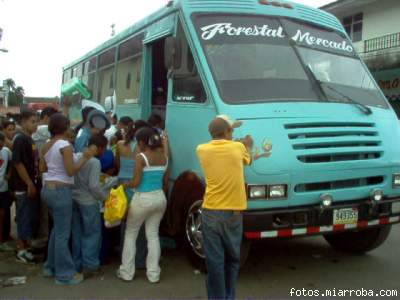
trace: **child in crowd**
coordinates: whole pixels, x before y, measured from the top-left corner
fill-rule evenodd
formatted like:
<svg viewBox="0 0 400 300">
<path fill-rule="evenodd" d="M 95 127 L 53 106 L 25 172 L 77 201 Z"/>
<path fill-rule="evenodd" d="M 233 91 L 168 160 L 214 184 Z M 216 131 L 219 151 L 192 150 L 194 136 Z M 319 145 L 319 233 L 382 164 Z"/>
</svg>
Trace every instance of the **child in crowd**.
<svg viewBox="0 0 400 300">
<path fill-rule="evenodd" d="M 155 283 L 159 281 L 161 269 L 160 270 L 159 262 L 161 251 L 159 236 L 159 225 L 166 209 L 166 198 L 162 189 L 163 185 L 163 181 L 168 180 L 166 172 L 168 161 L 162 148 L 162 139 L 154 129 L 146 127 L 139 130 L 136 134 L 136 139 L 140 153 L 135 156 L 135 174 L 133 180 L 125 185 L 128 188 L 136 188 L 135 193 L 129 207 L 126 224 L 125 239 L 122 258 L 122 263 L 116 275 L 124 281 L 128 281 L 132 280 L 135 274 L 135 270 L 136 240 L 141 226 L 145 222 L 145 228 L 148 248 L 148 252 L 146 261 L 147 277 L 151 283 Z"/>
<path fill-rule="evenodd" d="M 99 159 L 107 148 L 108 139 L 103 135 L 98 134 L 91 137 L 89 142 L 89 146 L 94 146 L 98 149 L 95 154 L 96 157 L 91 158 L 75 176 L 75 185 L 73 188 L 73 194 L 74 206 L 72 226 L 72 253 L 77 272 L 85 271 L 85 275 L 96 274 L 99 270 L 100 266 L 99 255 L 101 243 L 101 228 L 100 203 L 104 202 L 107 196 L 102 190 L 100 185 L 101 165 Z"/>
<path fill-rule="evenodd" d="M 50 141 L 45 144 L 42 150 L 40 168 L 43 173 L 44 186 L 42 190 L 42 199 L 46 201 L 52 215 L 54 225 L 50 235 L 47 259 L 43 271 L 43 276 L 48 277 L 55 276 L 55 284 L 66 285 L 77 284 L 83 281 L 83 275 L 77 272 L 69 249 L 69 241 L 71 234 L 72 213 L 73 209 L 72 192 L 72 187 L 74 184 L 74 176 L 83 166 L 97 151 L 96 147 L 87 149 L 78 161 L 74 163 L 73 147 L 67 140 L 67 136 L 70 123 L 67 117 L 62 114 L 58 113 L 50 117 L 49 130 L 51 137 Z"/>
<path fill-rule="evenodd" d="M 12 150 L 13 142 L 14 137 L 16 132 L 16 126 L 15 121 L 11 119 L 8 119 L 3 121 L 1 126 L 2 128 L 2 133 L 4 134 L 5 138 L 5 142 L 4 146 L 8 148 L 10 150 Z"/>
<path fill-rule="evenodd" d="M 6 222 L 9 221 L 6 217 L 10 210 L 11 202 L 10 194 L 8 190 L 8 178 L 10 174 L 10 170 L 11 152 L 8 148 L 4 147 L 5 141 L 5 137 L 3 133 L 0 133 L 0 251 L 13 251 L 15 250 L 6 243 L 6 238 L 4 234 L 5 232 L 4 228 L 7 226 Z"/>
<path fill-rule="evenodd" d="M 25 110 L 21 112 L 20 120 L 22 129 L 23 130 L 14 137 L 12 157 L 13 165 L 11 178 L 10 182 L 12 186 L 13 191 L 15 191 L 17 212 L 16 211 L 18 236 L 17 247 L 17 261 L 25 263 L 30 263 L 34 262 L 34 256 L 28 251 L 34 232 L 33 232 L 36 219 L 38 204 L 38 194 L 37 190 L 39 170 L 38 169 L 38 152 L 31 136 L 37 129 L 37 119 L 36 112 L 32 110 Z"/>
<path fill-rule="evenodd" d="M 5 138 L 4 146 L 11 150 L 13 145 L 13 140 L 15 136 L 16 130 L 16 125 L 14 120 L 12 119 L 7 119 L 3 121 L 1 125 L 2 129 L 2 133 L 4 134 Z M 3 233 L 3 239 L 8 240 L 12 239 L 11 238 L 10 234 L 11 232 L 11 213 L 10 208 L 5 211 Z M 13 194 L 9 193 L 9 195 L 11 198 L 11 202 L 13 202 L 15 198 Z M 11 164 L 9 170 L 11 171 Z"/>
</svg>

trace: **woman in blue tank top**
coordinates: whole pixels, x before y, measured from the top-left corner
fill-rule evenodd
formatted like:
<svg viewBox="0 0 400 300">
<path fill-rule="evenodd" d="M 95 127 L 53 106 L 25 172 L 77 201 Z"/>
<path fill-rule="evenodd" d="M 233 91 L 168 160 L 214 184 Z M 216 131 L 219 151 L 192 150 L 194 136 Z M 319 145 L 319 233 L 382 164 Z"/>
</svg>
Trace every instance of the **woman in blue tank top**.
<svg viewBox="0 0 400 300">
<path fill-rule="evenodd" d="M 159 228 L 161 220 L 165 212 L 167 203 L 163 188 L 164 183 L 168 180 L 167 170 L 168 160 L 164 152 L 162 139 L 154 129 L 145 127 L 139 130 L 136 134 L 137 145 L 140 152 L 136 155 L 135 162 L 135 174 L 133 180 L 125 184 L 126 187 L 135 188 L 135 193 L 129 207 L 126 224 L 125 239 L 122 258 L 122 263 L 117 274 L 122 280 L 129 281 L 133 279 L 135 272 L 135 261 L 136 249 L 135 245 L 139 230 L 144 222 L 147 240 L 148 252 L 146 262 L 146 270 L 147 277 L 150 282 L 154 283 L 159 281 L 161 269 L 160 270 L 159 262 L 161 251 L 159 236 Z"/>
</svg>

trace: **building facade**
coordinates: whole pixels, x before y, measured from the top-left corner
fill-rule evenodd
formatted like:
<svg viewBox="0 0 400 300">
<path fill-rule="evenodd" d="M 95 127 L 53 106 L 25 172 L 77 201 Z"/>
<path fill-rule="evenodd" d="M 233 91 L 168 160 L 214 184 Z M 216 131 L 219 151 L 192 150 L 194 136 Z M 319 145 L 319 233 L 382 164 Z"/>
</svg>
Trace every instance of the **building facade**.
<svg viewBox="0 0 400 300">
<path fill-rule="evenodd" d="M 320 8 L 333 14 L 341 21 L 359 54 L 364 60 L 389 101 L 400 118 L 400 0 L 339 0 Z"/>
</svg>

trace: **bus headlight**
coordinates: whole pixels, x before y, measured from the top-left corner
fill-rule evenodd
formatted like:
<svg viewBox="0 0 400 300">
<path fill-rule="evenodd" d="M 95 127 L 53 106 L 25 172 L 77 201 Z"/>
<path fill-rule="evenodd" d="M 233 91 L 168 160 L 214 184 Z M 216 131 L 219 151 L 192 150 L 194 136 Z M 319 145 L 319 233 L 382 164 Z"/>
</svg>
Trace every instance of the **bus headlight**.
<svg viewBox="0 0 400 300">
<path fill-rule="evenodd" d="M 326 194 L 322 194 L 320 197 L 321 201 L 321 204 L 323 208 L 327 208 L 331 206 L 333 201 L 333 198 L 331 194 L 327 193 Z"/>
<path fill-rule="evenodd" d="M 371 199 L 375 201 L 376 202 L 378 202 L 382 200 L 384 195 L 383 190 L 379 189 L 376 189 L 372 191 L 371 195 Z"/>
<path fill-rule="evenodd" d="M 254 199 L 267 198 L 267 186 L 263 185 L 250 185 L 249 184 L 248 189 L 249 198 Z"/>
<path fill-rule="evenodd" d="M 280 198 L 286 198 L 287 196 L 287 185 L 281 184 L 279 185 L 270 185 L 269 188 L 269 198 L 273 199 Z"/>
<path fill-rule="evenodd" d="M 393 174 L 393 187 L 395 188 L 399 188 L 400 186 L 400 174 L 396 173 L 397 174 Z"/>
</svg>

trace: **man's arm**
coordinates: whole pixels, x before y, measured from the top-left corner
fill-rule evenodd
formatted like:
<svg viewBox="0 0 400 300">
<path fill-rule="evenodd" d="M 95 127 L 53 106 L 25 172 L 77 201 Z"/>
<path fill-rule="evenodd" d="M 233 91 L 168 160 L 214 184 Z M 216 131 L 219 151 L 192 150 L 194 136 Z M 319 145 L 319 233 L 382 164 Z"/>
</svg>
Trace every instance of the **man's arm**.
<svg viewBox="0 0 400 300">
<path fill-rule="evenodd" d="M 14 150 L 12 156 L 14 164 L 14 166 L 19 176 L 22 180 L 27 186 L 28 190 L 28 197 L 31 198 L 35 197 L 37 192 L 35 186 L 30 177 L 28 173 L 24 164 L 22 163 L 24 152 L 27 151 L 26 146 L 24 142 L 23 137 L 17 137 L 14 142 Z"/>
</svg>

